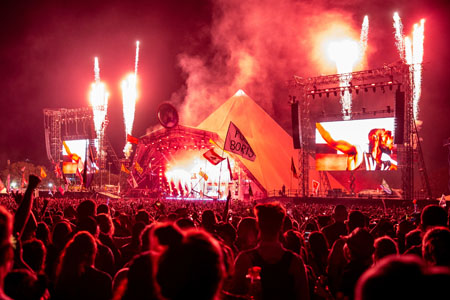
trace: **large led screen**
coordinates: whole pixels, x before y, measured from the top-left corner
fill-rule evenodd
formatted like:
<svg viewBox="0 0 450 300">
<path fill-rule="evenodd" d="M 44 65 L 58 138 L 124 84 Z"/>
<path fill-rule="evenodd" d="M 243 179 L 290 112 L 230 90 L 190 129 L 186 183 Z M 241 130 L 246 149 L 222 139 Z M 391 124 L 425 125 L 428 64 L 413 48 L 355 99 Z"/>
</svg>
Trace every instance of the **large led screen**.
<svg viewBox="0 0 450 300">
<path fill-rule="evenodd" d="M 83 164 L 85 159 L 87 146 L 89 145 L 89 140 L 84 139 L 82 140 L 66 140 L 65 143 L 69 150 L 71 154 L 76 154 L 82 160 L 78 164 L 72 160 L 64 146 L 62 147 L 63 157 L 63 174 L 75 174 L 78 166 Z"/>
<path fill-rule="evenodd" d="M 316 148 L 316 169 L 326 171 L 353 171 L 360 170 L 371 171 L 380 170 L 384 171 L 391 170 L 397 170 L 397 147 L 394 143 L 394 118 L 377 118 L 369 119 L 344 121 L 324 122 L 316 123 L 316 132 L 315 136 Z"/>
</svg>

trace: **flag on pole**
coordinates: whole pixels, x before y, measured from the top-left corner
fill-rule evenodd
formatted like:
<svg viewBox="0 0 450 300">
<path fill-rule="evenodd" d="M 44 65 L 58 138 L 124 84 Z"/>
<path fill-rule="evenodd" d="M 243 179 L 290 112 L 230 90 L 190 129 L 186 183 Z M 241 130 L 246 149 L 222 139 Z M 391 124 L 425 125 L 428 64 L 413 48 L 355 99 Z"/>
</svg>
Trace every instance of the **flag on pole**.
<svg viewBox="0 0 450 300">
<path fill-rule="evenodd" d="M 44 169 L 42 168 L 44 167 L 41 167 L 40 174 L 41 178 L 46 178 L 47 176 L 47 175 Z"/>
<path fill-rule="evenodd" d="M 206 181 L 208 180 L 208 177 L 206 173 L 200 170 L 198 174 Z"/>
<path fill-rule="evenodd" d="M 7 177 L 7 186 L 6 186 L 8 194 L 10 191 L 10 174 L 8 174 Z"/>
<path fill-rule="evenodd" d="M 137 172 L 138 170 L 139 174 L 142 174 L 143 172 L 143 168 L 139 165 L 140 164 L 136 161 L 134 166 Z"/>
<path fill-rule="evenodd" d="M 391 189 L 385 179 L 384 180 L 383 178 L 382 183 L 380 186 L 384 192 L 390 195 L 393 193 Z"/>
<path fill-rule="evenodd" d="M 293 158 L 291 156 L 291 171 L 294 178 L 299 179 L 299 176 L 298 176 L 296 168 L 294 162 Z"/>
<path fill-rule="evenodd" d="M 316 196 L 318 195 L 320 183 L 317 181 L 313 179 L 312 181 L 313 191 Z"/>
<path fill-rule="evenodd" d="M 223 213 L 223 220 L 226 224 L 228 221 L 229 205 L 230 204 L 231 196 L 231 192 L 232 191 L 228 190 L 228 194 L 225 207 Z"/>
<path fill-rule="evenodd" d="M 21 188 L 24 188 L 27 184 L 28 186 L 28 183 L 25 177 L 25 172 L 23 171 L 22 175 L 21 184 Z"/>
<path fill-rule="evenodd" d="M 230 163 L 229 160 L 229 158 L 227 158 L 227 166 L 229 171 L 230 179 L 231 180 L 235 179 L 233 177 L 233 176 Z"/>
<path fill-rule="evenodd" d="M 236 125 L 230 122 L 224 146 L 224 150 L 237 154 L 248 160 L 253 161 L 257 158 L 254 152 L 244 136 L 241 132 L 236 126 Z"/>
<path fill-rule="evenodd" d="M 85 155 L 85 159 L 83 171 L 83 179 L 84 187 L 89 188 L 94 178 L 95 170 L 94 161 L 94 147 L 90 144 L 87 148 L 86 154 Z"/>
<path fill-rule="evenodd" d="M 446 203 L 445 196 L 443 193 L 442 195 L 439 202 L 439 206 L 444 207 L 442 208 L 446 208 Z"/>
<path fill-rule="evenodd" d="M 126 172 L 124 173 L 130 174 L 130 171 L 126 168 L 124 164 L 122 162 L 121 167 L 121 172 Z"/>
<path fill-rule="evenodd" d="M 127 135 L 127 142 L 134 144 L 138 144 L 139 140 L 139 139 L 128 134 Z"/>
<path fill-rule="evenodd" d="M 131 175 L 132 180 L 132 184 L 133 188 L 137 188 L 138 186 L 138 185 L 132 173 L 130 173 Z"/>
<path fill-rule="evenodd" d="M 211 149 L 209 150 L 203 154 L 203 158 L 204 156 L 208 161 L 214 165 L 216 165 L 218 164 L 225 159 L 215 152 L 214 149 Z"/>
<path fill-rule="evenodd" d="M 80 185 L 83 186 L 83 177 L 79 169 L 77 167 L 76 171 L 76 175 L 80 178 Z"/>
<path fill-rule="evenodd" d="M 5 186 L 2 180 L 0 178 L 0 192 L 3 192 L 3 190 L 6 190 Z"/>
<path fill-rule="evenodd" d="M 61 195 L 64 195 L 65 191 L 65 189 L 61 186 L 58 187 L 58 191 L 59 191 Z"/>
</svg>

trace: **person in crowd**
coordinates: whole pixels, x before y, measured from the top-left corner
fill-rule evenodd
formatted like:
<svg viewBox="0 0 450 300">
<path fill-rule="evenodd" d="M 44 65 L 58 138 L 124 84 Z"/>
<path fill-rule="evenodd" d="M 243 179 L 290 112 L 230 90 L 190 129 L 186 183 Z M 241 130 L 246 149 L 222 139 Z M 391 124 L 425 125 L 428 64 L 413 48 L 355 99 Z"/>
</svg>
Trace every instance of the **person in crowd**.
<svg viewBox="0 0 450 300">
<path fill-rule="evenodd" d="M 99 230 L 96 219 L 90 216 L 83 218 L 79 220 L 77 228 L 80 231 L 86 231 L 90 233 L 94 238 L 96 242 L 97 246 L 95 261 L 95 267 L 102 271 L 106 272 L 112 277 L 116 270 L 113 252 L 109 247 L 105 245 L 98 239 L 99 234 Z"/>
<path fill-rule="evenodd" d="M 0 206 L 0 300 L 9 300 L 10 298 L 5 294 L 4 289 L 4 280 L 9 271 L 11 270 L 14 262 L 13 259 L 14 255 L 12 234 L 13 224 L 13 219 L 11 215 L 4 207 Z"/>
<path fill-rule="evenodd" d="M 375 249 L 373 255 L 373 260 L 374 264 L 381 260 L 383 258 L 389 255 L 398 255 L 399 253 L 398 247 L 396 242 L 391 238 L 387 236 L 377 238 L 374 243 L 374 247 Z"/>
<path fill-rule="evenodd" d="M 166 299 L 172 300 L 185 299 L 210 300 L 218 299 L 225 272 L 222 254 L 219 244 L 211 235 L 204 231 L 190 230 L 183 233 L 175 228 L 178 234 L 174 233 L 174 230 L 165 230 L 165 232 L 172 232 L 169 238 L 163 238 L 156 233 L 160 242 L 167 247 L 158 259 L 156 271 L 156 279 L 161 295 Z"/>
<path fill-rule="evenodd" d="M 250 270 L 256 270 L 252 267 L 259 267 L 260 271 L 261 289 L 260 293 L 262 299 L 309 299 L 309 292 L 307 278 L 304 264 L 300 256 L 284 248 L 279 240 L 284 218 L 286 214 L 285 208 L 279 203 L 258 204 L 255 208 L 255 214 L 257 218 L 260 235 L 260 241 L 258 245 L 255 249 L 242 252 L 238 255 L 235 264 L 235 273 L 232 285 L 232 292 L 239 294 L 247 294 L 249 290 L 246 277 Z"/>
<path fill-rule="evenodd" d="M 436 226 L 447 226 L 448 217 L 447 213 L 444 208 L 441 207 L 437 205 L 428 205 L 423 208 L 420 218 L 421 224 L 420 226 L 423 232 L 425 232 L 430 228 Z"/>
<path fill-rule="evenodd" d="M 344 248 L 344 254 L 348 262 L 343 271 L 342 276 L 342 280 L 338 289 L 339 293 L 351 300 L 354 296 L 354 289 L 359 278 L 372 264 L 372 255 L 374 251 L 374 239 L 366 229 L 358 227 L 351 232 L 346 238 L 346 242 Z"/>
<path fill-rule="evenodd" d="M 309 234 L 308 245 L 309 245 L 308 258 L 307 262 L 312 268 L 314 272 L 317 277 L 322 276 L 326 276 L 327 263 L 329 254 L 327 241 L 325 237 L 321 232 L 316 231 Z"/>
<path fill-rule="evenodd" d="M 95 268 L 94 265 L 97 249 L 97 244 L 95 238 L 88 232 L 84 231 L 80 231 L 70 240 L 63 251 L 60 263 L 57 270 L 57 274 L 56 283 L 52 299 L 64 299 L 68 300 L 73 299 L 94 300 L 109 300 L 112 296 L 112 281 L 110 275 Z"/>
<path fill-rule="evenodd" d="M 422 246 L 422 255 L 426 262 L 432 265 L 446 267 L 450 267 L 450 232 L 449 228 L 437 226 L 439 227 L 434 227 L 427 231 L 423 239 Z"/>
<path fill-rule="evenodd" d="M 212 234 L 215 234 L 217 222 L 216 216 L 213 210 L 205 210 L 202 215 L 202 221 L 201 225 L 203 229 Z"/>
<path fill-rule="evenodd" d="M 322 228 L 322 232 L 327 239 L 329 247 L 331 248 L 335 241 L 341 236 L 347 235 L 347 228 L 345 222 L 347 219 L 348 215 L 346 207 L 343 205 L 336 205 L 332 216 L 335 222 Z"/>
<path fill-rule="evenodd" d="M 237 233 L 236 246 L 239 251 L 243 251 L 251 249 L 257 246 L 258 238 L 258 231 L 257 222 L 255 218 L 251 217 L 244 217 L 239 223 L 237 229 Z"/>
<path fill-rule="evenodd" d="M 347 229 L 349 233 L 353 232 L 354 229 L 359 228 L 365 228 L 366 226 L 366 217 L 361 211 L 357 210 L 352 210 L 348 215 L 347 225 Z"/>
<path fill-rule="evenodd" d="M 43 273 L 45 259 L 46 255 L 46 249 L 44 243 L 40 240 L 36 239 L 32 239 L 25 242 L 22 247 L 23 255 L 23 259 L 26 264 L 37 274 L 41 274 L 42 271 Z"/>
<path fill-rule="evenodd" d="M 414 255 L 405 255 L 403 256 L 390 256 L 383 259 L 374 267 L 368 270 L 362 275 L 357 284 L 355 292 L 355 300 L 368 300 L 383 299 L 387 300 L 406 299 L 412 300 L 435 299 L 448 299 L 448 284 L 450 281 L 450 271 L 447 269 L 439 269 L 427 267 L 423 261 L 418 257 Z"/>
<path fill-rule="evenodd" d="M 5 293 L 10 297 L 15 300 L 37 300 L 48 299 L 50 295 L 49 294 L 46 288 L 46 282 L 45 277 L 39 276 L 27 269 L 18 269 L 10 271 L 4 280 Z"/>
</svg>

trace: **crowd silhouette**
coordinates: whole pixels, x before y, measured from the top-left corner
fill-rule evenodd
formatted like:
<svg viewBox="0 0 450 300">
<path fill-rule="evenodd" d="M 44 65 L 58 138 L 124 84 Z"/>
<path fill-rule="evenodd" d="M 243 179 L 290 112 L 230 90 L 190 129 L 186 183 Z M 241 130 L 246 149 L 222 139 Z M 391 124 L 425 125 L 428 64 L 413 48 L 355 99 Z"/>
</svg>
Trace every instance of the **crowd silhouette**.
<svg viewBox="0 0 450 300">
<path fill-rule="evenodd" d="M 447 207 L 430 204 L 417 211 L 409 207 L 380 207 L 373 205 L 347 206 L 337 203 L 333 205 L 326 204 L 260 203 L 238 201 L 226 204 L 219 201 L 192 201 L 149 199 L 123 199 L 113 200 L 34 197 L 34 192 L 40 181 L 38 177 L 30 174 L 28 188 L 23 192 L 0 196 L 0 299 L 127 299 L 205 299 L 358 299 L 449 299 L 450 269 L 450 236 Z"/>
</svg>

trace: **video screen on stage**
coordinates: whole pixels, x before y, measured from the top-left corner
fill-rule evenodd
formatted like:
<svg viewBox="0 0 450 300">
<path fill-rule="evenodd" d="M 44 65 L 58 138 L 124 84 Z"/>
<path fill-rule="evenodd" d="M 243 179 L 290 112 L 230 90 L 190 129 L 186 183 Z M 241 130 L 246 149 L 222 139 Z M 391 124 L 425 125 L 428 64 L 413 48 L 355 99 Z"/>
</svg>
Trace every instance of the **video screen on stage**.
<svg viewBox="0 0 450 300">
<path fill-rule="evenodd" d="M 394 144 L 394 118 L 380 118 L 356 120 L 324 122 L 316 123 L 315 137 L 316 149 L 316 169 L 326 171 L 372 171 L 379 170 L 384 171 L 393 170 L 397 170 L 397 145 Z"/>
<path fill-rule="evenodd" d="M 89 139 L 83 139 L 81 140 L 68 140 L 64 141 L 69 151 L 72 155 L 76 154 L 81 159 L 81 163 L 84 162 L 86 155 L 86 150 L 89 144 Z M 75 174 L 78 165 L 69 155 L 67 150 L 63 144 L 62 148 L 63 158 L 63 174 Z"/>
</svg>

